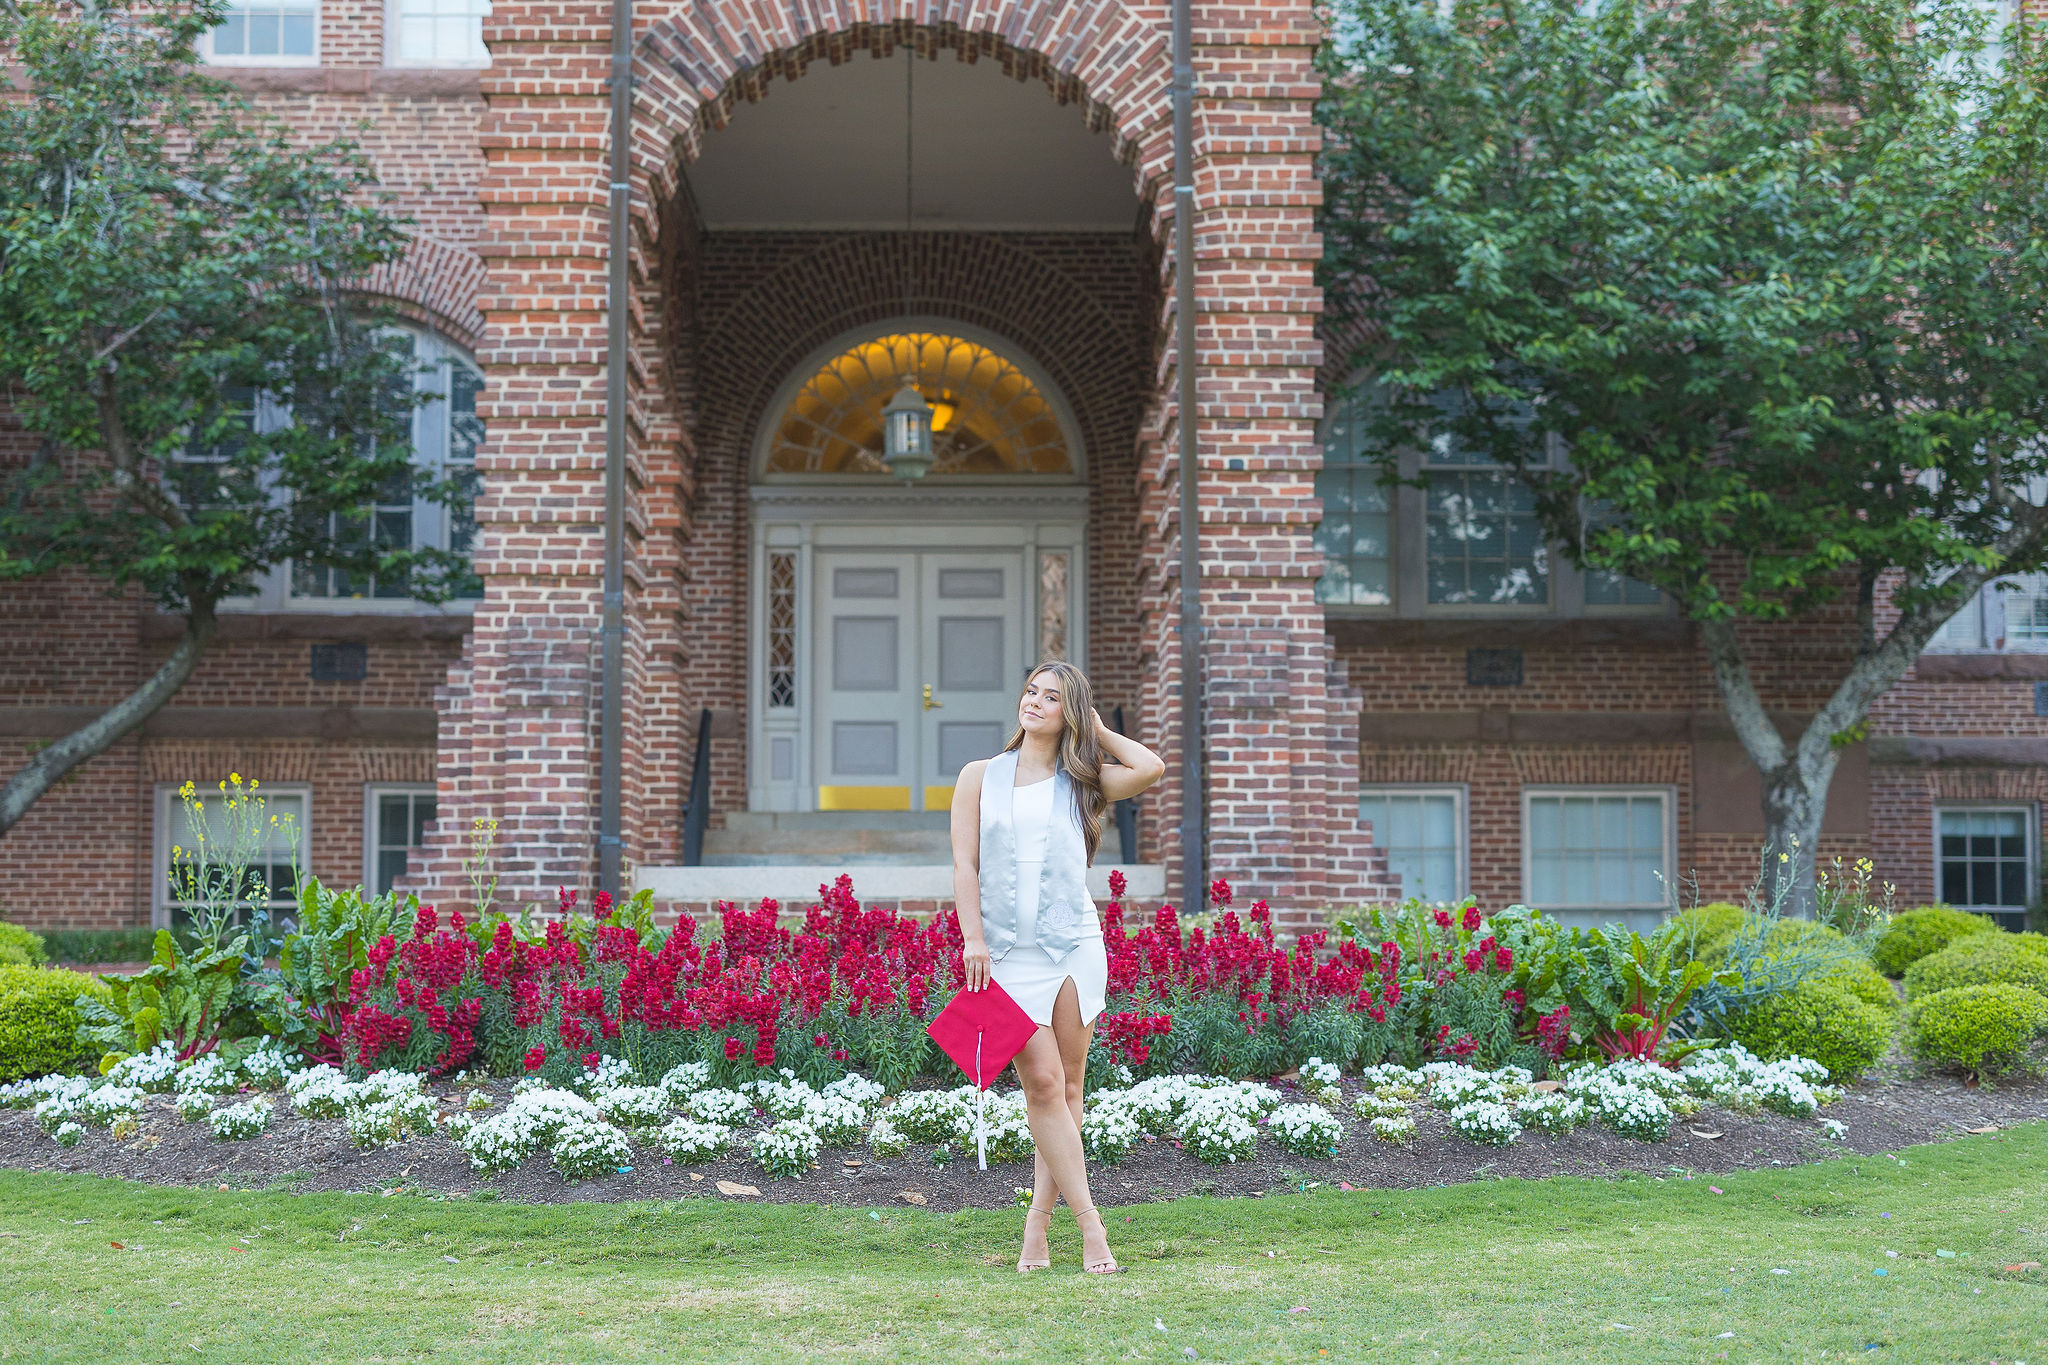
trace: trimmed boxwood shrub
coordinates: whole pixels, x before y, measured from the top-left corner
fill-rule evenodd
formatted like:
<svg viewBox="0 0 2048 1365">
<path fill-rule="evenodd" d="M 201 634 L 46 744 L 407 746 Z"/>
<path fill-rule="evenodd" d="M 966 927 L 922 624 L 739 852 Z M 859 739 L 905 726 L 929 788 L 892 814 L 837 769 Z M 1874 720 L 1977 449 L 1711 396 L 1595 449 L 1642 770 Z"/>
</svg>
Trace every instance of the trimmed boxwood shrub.
<svg viewBox="0 0 2048 1365">
<path fill-rule="evenodd" d="M 2048 939 L 2039 935 L 2001 933 L 1966 936 L 1938 952 L 1922 958 L 1907 969 L 1904 979 L 1908 999 L 1915 999 L 1963 986 L 2002 983 L 2021 985 L 2048 996 Z"/>
<path fill-rule="evenodd" d="M 40 966 L 47 962 L 43 938 L 32 931 L 10 922 L 0 921 L 0 966 Z"/>
<path fill-rule="evenodd" d="M 1771 1060 L 1797 1055 L 1812 1058 L 1828 1068 L 1830 1082 L 1847 1083 L 1884 1056 L 1897 1023 L 1892 1011 L 1867 1003 L 1835 983 L 1815 979 L 1771 996 L 1739 1018 L 1734 1029 L 1735 1039 L 1759 1057 Z"/>
<path fill-rule="evenodd" d="M 1675 940 L 1679 952 L 1688 955 L 1691 960 L 1716 961 L 1746 921 L 1746 911 L 1733 903 L 1715 902 L 1696 906 L 1673 917 Z"/>
<path fill-rule="evenodd" d="M 1801 918 L 1788 918 L 1780 921 L 1766 938 L 1766 949 L 1773 953 L 1781 953 L 1797 944 L 1818 942 L 1840 954 L 1840 962 L 1824 976 L 1825 982 L 1889 1013 L 1900 1008 L 1897 992 L 1872 963 L 1864 951 L 1840 931 L 1822 922 Z"/>
<path fill-rule="evenodd" d="M 1936 905 L 1914 909 L 1897 915 L 1873 948 L 1872 958 L 1879 971 L 1887 977 L 1898 978 L 1918 959 L 1946 948 L 1957 939 L 1972 935 L 1998 932 L 1998 926 L 1986 916 L 1970 914 L 1945 905 Z"/>
<path fill-rule="evenodd" d="M 1993 1075 L 2012 1070 L 2038 1071 L 2043 1050 L 2048 1047 L 2048 999 L 2024 986 L 1998 983 L 1964 986 L 1932 994 L 1910 1003 L 1907 1013 L 1907 1046 L 1914 1056 L 1929 1064 L 1960 1069 L 1978 1075 Z"/>
<path fill-rule="evenodd" d="M 60 968 L 13 967 L 0 967 L 0 1083 L 52 1073 L 89 1069 L 100 1059 L 101 1049 L 79 1041 L 76 1035 L 80 1020 L 74 1003 L 80 994 L 93 994 L 104 1002 L 111 999 L 107 986 L 96 978 Z"/>
</svg>

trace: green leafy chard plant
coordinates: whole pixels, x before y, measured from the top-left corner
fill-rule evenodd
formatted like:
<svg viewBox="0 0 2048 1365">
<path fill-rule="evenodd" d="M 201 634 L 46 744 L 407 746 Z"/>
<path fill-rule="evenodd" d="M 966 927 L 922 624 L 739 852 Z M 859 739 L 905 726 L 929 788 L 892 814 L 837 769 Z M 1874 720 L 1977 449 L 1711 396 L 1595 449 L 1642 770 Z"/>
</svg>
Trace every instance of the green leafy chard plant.
<svg viewBox="0 0 2048 1365">
<path fill-rule="evenodd" d="M 257 994 L 257 1014 L 266 1031 L 290 1044 L 312 1060 L 339 1063 L 344 1057 L 343 1037 L 353 971 L 368 966 L 368 950 L 400 920 L 395 895 L 368 895 L 359 887 L 342 890 L 331 889 L 309 875 L 298 882 L 296 926 L 281 942 L 277 980 L 265 984 Z M 408 898 L 404 910 L 408 919 L 417 907 L 417 898 Z"/>
<path fill-rule="evenodd" d="M 1577 935 L 1560 962 L 1560 985 L 1577 1017 L 1593 1021 L 1592 1041 L 1608 1058 L 1650 1061 L 1675 1058 L 1704 1044 L 1694 1042 L 1673 1046 L 1666 1038 L 1696 990 L 1711 980 L 1738 985 L 1741 978 L 1731 971 L 1719 972 L 1686 956 L 1682 931 L 1669 923 L 1650 939 L 1616 925 Z"/>
<path fill-rule="evenodd" d="M 104 1004 L 88 996 L 81 996 L 79 1037 L 104 1049 L 103 1067 L 126 1056 L 152 1050 L 161 1042 L 171 1042 L 181 1062 L 226 1047 L 233 1053 L 254 1047 L 255 1019 L 236 1007 L 236 989 L 241 980 L 246 939 L 239 935 L 221 948 L 201 946 L 182 954 L 169 930 L 158 930 L 150 966 L 133 976 L 107 975 L 100 978 L 110 989 L 110 1001 Z"/>
</svg>

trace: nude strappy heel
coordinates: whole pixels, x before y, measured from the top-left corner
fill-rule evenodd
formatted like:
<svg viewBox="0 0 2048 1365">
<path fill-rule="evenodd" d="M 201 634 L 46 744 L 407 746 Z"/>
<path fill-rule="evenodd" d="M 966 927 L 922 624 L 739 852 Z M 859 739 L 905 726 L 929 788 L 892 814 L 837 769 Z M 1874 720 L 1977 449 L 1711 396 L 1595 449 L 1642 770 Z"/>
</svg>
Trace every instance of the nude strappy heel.
<svg viewBox="0 0 2048 1365">
<path fill-rule="evenodd" d="M 1017 1272 L 1022 1273 L 1050 1268 L 1051 1263 L 1049 1256 L 1045 1259 L 1027 1261 L 1020 1256 L 1017 1266 Z M 1028 1207 L 1026 1216 L 1027 1228 L 1030 1218 L 1035 1215 L 1046 1217 L 1048 1235 L 1052 1208 L 1041 1208 L 1033 1204 Z"/>
<path fill-rule="evenodd" d="M 1083 1261 L 1083 1272 L 1090 1274 L 1112 1274 L 1123 1273 L 1125 1268 L 1121 1267 L 1112 1255 L 1105 1259 L 1097 1261 Z M 1089 1214 L 1095 1214 L 1106 1235 L 1106 1224 L 1095 1205 L 1082 1210 L 1076 1210 L 1075 1215 L 1077 1226 L 1081 1218 Z"/>
</svg>

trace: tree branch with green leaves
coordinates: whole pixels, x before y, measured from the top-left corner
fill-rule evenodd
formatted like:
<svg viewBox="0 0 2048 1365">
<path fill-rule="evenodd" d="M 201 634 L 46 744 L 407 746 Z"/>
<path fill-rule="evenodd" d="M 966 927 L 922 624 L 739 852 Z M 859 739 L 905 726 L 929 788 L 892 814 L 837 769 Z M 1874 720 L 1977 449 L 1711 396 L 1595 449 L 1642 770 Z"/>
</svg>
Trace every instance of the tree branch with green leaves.
<svg viewBox="0 0 2048 1365">
<path fill-rule="evenodd" d="M 1369 425 L 1392 480 L 1398 451 L 1450 435 L 1527 483 L 1549 535 L 1572 562 L 1655 585 L 1696 623 L 1731 723 L 1762 778 L 1774 893 L 1808 908 L 1825 796 L 1841 745 L 1955 611 L 1996 578 L 2048 564 L 2048 246 L 2048 67 L 2027 31 L 1996 32 L 1974 0 L 1693 0 L 1678 6 L 1639 0 L 1339 0 L 1324 63 L 1326 280 L 1337 315 L 1362 342 L 1349 360 L 1374 397 Z M 1759 632 L 1839 620 L 1854 617 L 1833 673 L 1814 680 L 1796 734 L 1782 735 L 1757 676 Z"/>
</svg>

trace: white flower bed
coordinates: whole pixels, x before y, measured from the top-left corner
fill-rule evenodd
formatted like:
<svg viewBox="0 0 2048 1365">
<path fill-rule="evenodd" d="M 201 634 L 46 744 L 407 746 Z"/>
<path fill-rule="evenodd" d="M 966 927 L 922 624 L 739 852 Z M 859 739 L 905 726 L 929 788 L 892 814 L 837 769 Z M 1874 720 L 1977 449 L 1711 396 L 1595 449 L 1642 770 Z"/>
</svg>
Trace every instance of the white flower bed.
<svg viewBox="0 0 2048 1365">
<path fill-rule="evenodd" d="M 578 1087 L 593 1098 L 599 1098 L 613 1090 L 635 1084 L 637 1079 L 630 1063 L 619 1057 L 606 1056 L 600 1058 L 596 1069 L 585 1067 L 577 1083 Z"/>
<path fill-rule="evenodd" d="M 755 1136 L 752 1146 L 753 1157 L 764 1172 L 772 1177 L 792 1177 L 800 1175 L 815 1164 L 822 1146 L 816 1133 L 800 1121 L 783 1119 Z"/>
<path fill-rule="evenodd" d="M 177 1074 L 173 1087 L 180 1093 L 201 1092 L 215 1094 L 231 1093 L 238 1089 L 240 1082 L 234 1067 L 215 1054 L 210 1053 L 192 1061 Z"/>
<path fill-rule="evenodd" d="M 465 1109 L 472 1112 L 480 1112 L 490 1109 L 494 1104 L 493 1098 L 489 1092 L 480 1088 L 471 1091 L 466 1098 L 464 1104 Z"/>
<path fill-rule="evenodd" d="M 1257 1130 L 1253 1122 L 1257 1105 L 1247 1106 L 1247 1102 L 1228 1091 L 1218 1091 L 1190 1103 L 1179 1118 L 1179 1134 L 1188 1151 L 1200 1160 L 1214 1164 L 1231 1164 L 1256 1158 Z"/>
<path fill-rule="evenodd" d="M 672 1106 L 686 1107 L 686 1098 L 711 1086 L 711 1069 L 709 1063 L 698 1061 L 679 1064 L 668 1071 L 659 1081 L 661 1088 L 668 1093 Z"/>
<path fill-rule="evenodd" d="M 843 1099 L 860 1106 L 865 1114 L 872 1115 L 885 1098 L 886 1092 L 882 1085 L 857 1073 L 850 1073 L 824 1086 L 822 1093 L 828 1097 Z"/>
<path fill-rule="evenodd" d="M 286 1053 L 280 1043 L 273 1039 L 267 1040 L 241 1062 L 239 1069 L 242 1076 L 250 1083 L 264 1090 L 275 1091 L 281 1089 L 290 1076 L 300 1070 L 303 1064 L 299 1059 Z"/>
<path fill-rule="evenodd" d="M 1128 1157 L 1143 1135 L 1139 1120 L 1131 1107 L 1116 1100 L 1113 1093 L 1108 1097 L 1099 1097 L 1084 1108 L 1080 1133 L 1086 1157 L 1092 1161 L 1116 1163 Z"/>
<path fill-rule="evenodd" d="M 54 1133 L 62 1125 L 73 1120 L 81 1103 L 94 1086 L 83 1077 L 67 1077 L 59 1085 L 43 1090 L 44 1097 L 34 1102 L 32 1112 L 34 1120 L 44 1131 Z"/>
<path fill-rule="evenodd" d="M 700 1122 L 686 1117 L 678 1117 L 668 1122 L 655 1136 L 655 1145 L 670 1158 L 687 1163 L 696 1163 L 712 1160 L 723 1154 L 733 1143 L 736 1130 L 726 1125 Z"/>
<path fill-rule="evenodd" d="M 971 1103 L 954 1091 L 918 1091 L 899 1095 L 886 1111 L 887 1119 L 911 1141 L 928 1145 L 956 1142 L 972 1135 L 973 1119 Z"/>
<path fill-rule="evenodd" d="M 602 1115 L 593 1103 L 567 1090 L 538 1087 L 518 1092 L 503 1111 L 479 1123 L 464 1136 L 461 1142 L 475 1170 L 492 1171 L 515 1167 L 528 1156 L 553 1143 L 564 1127 L 573 1122 L 603 1123 Z"/>
<path fill-rule="evenodd" d="M 67 1148 L 74 1147 L 84 1135 L 85 1129 L 76 1122 L 67 1121 L 58 1124 L 51 1135 L 59 1145 Z"/>
<path fill-rule="evenodd" d="M 1382 1117 L 1397 1117 L 1406 1114 L 1408 1107 L 1407 1102 L 1381 1090 L 1360 1095 L 1353 1101 L 1353 1108 L 1360 1118 L 1370 1120 Z"/>
<path fill-rule="evenodd" d="M 266 1097 L 259 1096 L 244 1103 L 224 1107 L 211 1112 L 207 1120 L 216 1139 L 232 1141 L 252 1139 L 261 1135 L 267 1127 L 273 1110 L 272 1102 Z"/>
<path fill-rule="evenodd" d="M 1512 1143 L 1522 1130 L 1513 1108 L 1504 1103 L 1489 1099 L 1471 1099 L 1449 1110 L 1447 1121 L 1449 1130 L 1475 1143 L 1488 1146 L 1500 1146 Z"/>
<path fill-rule="evenodd" d="M 1671 1108 L 1656 1090 L 1633 1083 L 1627 1070 L 1596 1071 L 1588 1069 L 1571 1073 L 1565 1083 L 1565 1092 L 1583 1101 L 1589 1111 L 1618 1135 L 1645 1142 L 1658 1142 L 1668 1136 L 1673 1117 Z"/>
<path fill-rule="evenodd" d="M 434 1130 L 438 1114 L 432 1099 L 420 1093 L 381 1089 L 360 1094 L 347 1107 L 343 1116 L 346 1128 L 358 1146 L 374 1149 L 398 1144 L 413 1136 L 430 1135 Z"/>
<path fill-rule="evenodd" d="M 1299 1156 L 1325 1158 L 1334 1157 L 1344 1135 L 1340 1120 L 1318 1105 L 1297 1104 L 1284 1106 L 1275 1112 L 1268 1121 L 1269 1131 L 1282 1149 Z"/>
<path fill-rule="evenodd" d="M 296 1113 L 305 1118 L 338 1118 L 347 1106 L 353 1088 L 343 1073 L 331 1065 L 322 1064 L 294 1074 L 285 1083 L 286 1093 Z"/>
<path fill-rule="evenodd" d="M 152 1050 L 124 1058 L 107 1071 L 105 1078 L 108 1083 L 137 1087 L 149 1093 L 166 1093 L 171 1090 L 180 1069 L 174 1046 L 168 1042 L 161 1042 Z"/>
<path fill-rule="evenodd" d="M 1415 1099 L 1421 1094 L 1426 1083 L 1421 1074 L 1392 1063 L 1384 1063 L 1362 1070 L 1361 1081 L 1369 1089 L 1404 1099 Z"/>
<path fill-rule="evenodd" d="M 1763 1107 L 1795 1117 L 1810 1117 L 1820 1106 L 1840 1096 L 1839 1088 L 1826 1086 L 1827 1070 L 1822 1064 L 1807 1058 L 1794 1057 L 1766 1063 L 1737 1044 L 1726 1048 L 1705 1050 L 1689 1057 L 1679 1076 L 1692 1094 L 1727 1108 L 1752 1111 Z"/>
<path fill-rule="evenodd" d="M 146 1101 L 145 1092 L 134 1086 L 103 1084 L 89 1091 L 76 1102 L 74 1113 L 81 1121 L 99 1126 L 108 1126 L 119 1120 L 140 1113 Z"/>
<path fill-rule="evenodd" d="M 203 1092 L 179 1093 L 175 1101 L 177 1111 L 182 1119 L 188 1122 L 199 1122 L 206 1121 L 213 1110 L 213 1097 Z"/>
<path fill-rule="evenodd" d="M 470 1112 L 459 1110 L 438 1119 L 438 1132 L 443 1137 L 458 1143 L 478 1124 L 477 1118 Z"/>
<path fill-rule="evenodd" d="M 754 1111 L 754 1101 L 737 1091 L 722 1089 L 708 1089 L 692 1093 L 685 1102 L 686 1113 L 700 1122 L 736 1126 L 749 1121 Z"/>
<path fill-rule="evenodd" d="M 1337 1065 L 1313 1056 L 1304 1061 L 1299 1069 L 1302 1084 L 1305 1088 L 1337 1085 L 1342 1073 Z"/>
<path fill-rule="evenodd" d="M 888 1116 L 884 1115 L 875 1121 L 868 1131 L 866 1141 L 871 1153 L 879 1159 L 892 1159 L 907 1155 L 911 1145 L 911 1140 L 894 1125 Z"/>
<path fill-rule="evenodd" d="M 785 1067 L 780 1073 L 781 1079 L 751 1081 L 741 1087 L 772 1118 L 778 1120 L 805 1120 L 811 1107 L 820 1097 L 819 1092 Z"/>
<path fill-rule="evenodd" d="M 1411 1140 L 1416 1132 L 1416 1125 L 1413 1118 L 1404 1114 L 1395 1116 L 1382 1116 L 1373 1118 L 1369 1125 L 1372 1137 L 1382 1141 L 1397 1144 Z"/>
<path fill-rule="evenodd" d="M 868 1111 L 863 1105 L 842 1094 L 820 1094 L 813 1092 L 811 1099 L 798 1117 L 817 1134 L 823 1144 L 830 1147 L 848 1147 L 858 1144 L 863 1138 L 868 1122 Z"/>
<path fill-rule="evenodd" d="M 1021 1091 L 1001 1094 L 991 1091 L 986 1104 L 985 1136 L 987 1158 L 991 1163 L 1030 1160 L 1036 1151 L 1029 1127 L 1027 1110 Z M 972 1142 L 974 1130 L 971 1103 L 963 1141 Z"/>
<path fill-rule="evenodd" d="M 1519 1118 L 1527 1126 L 1536 1128 L 1553 1135 L 1567 1133 L 1587 1120 L 1586 1106 L 1581 1099 L 1560 1091 L 1531 1096 L 1520 1100 L 1517 1105 Z"/>
<path fill-rule="evenodd" d="M 597 1107 L 608 1122 L 629 1130 L 662 1124 L 669 1116 L 669 1094 L 661 1087 L 620 1086 L 606 1091 L 596 1097 Z"/>
<path fill-rule="evenodd" d="M 1432 1106 L 1445 1110 L 1453 1110 L 1478 1101 L 1501 1105 L 1508 1097 L 1508 1087 L 1492 1075 L 1459 1064 L 1432 1063 L 1423 1070 L 1429 1073 L 1429 1100 Z"/>
<path fill-rule="evenodd" d="M 633 1159 L 632 1147 L 625 1133 L 617 1127 L 601 1120 L 573 1117 L 561 1125 L 550 1145 L 550 1155 L 557 1170 L 568 1180 L 587 1179 L 615 1173 Z"/>
</svg>

